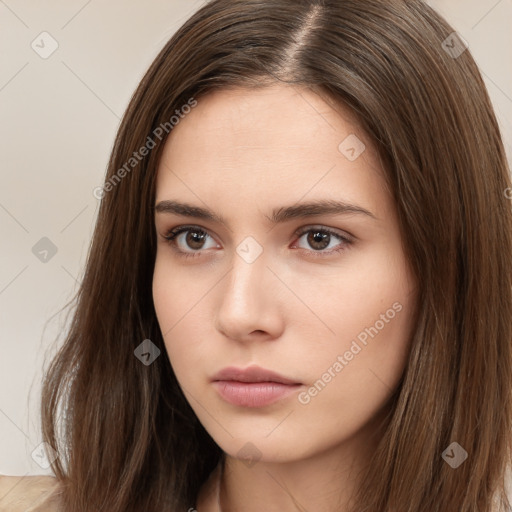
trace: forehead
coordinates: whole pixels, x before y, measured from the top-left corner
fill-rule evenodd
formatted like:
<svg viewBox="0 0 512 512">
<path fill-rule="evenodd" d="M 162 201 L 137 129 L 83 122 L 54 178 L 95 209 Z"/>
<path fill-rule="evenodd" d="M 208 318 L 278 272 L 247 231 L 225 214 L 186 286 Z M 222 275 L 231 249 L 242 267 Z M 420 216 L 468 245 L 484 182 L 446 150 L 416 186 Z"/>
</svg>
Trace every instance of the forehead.
<svg viewBox="0 0 512 512">
<path fill-rule="evenodd" d="M 242 153 L 246 150 L 263 148 L 280 150 L 298 146 L 308 149 L 317 148 L 319 141 L 324 146 L 331 145 L 336 150 L 339 137 L 347 130 L 363 132 L 348 108 L 336 104 L 336 110 L 323 99 L 308 89 L 279 84 L 258 89 L 236 88 L 223 89 L 211 92 L 198 100 L 198 105 L 171 132 L 169 141 L 188 139 L 196 132 L 196 137 L 207 135 L 201 142 L 211 149 L 221 147 L 224 153 L 229 149 L 234 153 Z M 314 134 L 318 134 L 322 140 L 309 138 Z"/>
<path fill-rule="evenodd" d="M 363 201 L 377 209 L 376 201 L 383 195 L 383 181 L 378 158 L 370 141 L 355 118 L 347 108 L 329 103 L 308 89 L 279 84 L 259 89 L 234 88 L 218 90 L 198 99 L 198 105 L 174 127 L 166 142 L 158 170 L 157 195 L 161 199 L 168 199 L 168 195 L 199 199 L 205 203 L 218 202 L 220 198 L 244 206 L 255 197 L 273 199 L 280 204 L 284 195 L 288 201 L 297 201 L 306 195 L 312 200 L 314 196 L 333 197 L 343 192 L 343 199 Z M 347 158 L 347 144 L 358 152 L 365 148 L 357 159 Z"/>
</svg>

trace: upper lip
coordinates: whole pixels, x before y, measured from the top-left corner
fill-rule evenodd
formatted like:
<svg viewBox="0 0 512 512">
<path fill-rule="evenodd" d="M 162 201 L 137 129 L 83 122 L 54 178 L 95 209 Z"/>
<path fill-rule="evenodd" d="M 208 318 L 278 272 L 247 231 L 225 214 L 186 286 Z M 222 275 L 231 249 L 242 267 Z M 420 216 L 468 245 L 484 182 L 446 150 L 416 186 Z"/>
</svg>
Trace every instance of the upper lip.
<svg viewBox="0 0 512 512">
<path fill-rule="evenodd" d="M 256 382 L 273 382 L 291 385 L 301 383 L 285 377 L 275 372 L 256 366 L 251 366 L 245 369 L 234 367 L 227 367 L 218 372 L 212 379 L 214 381 L 234 381 L 251 383 Z"/>
</svg>

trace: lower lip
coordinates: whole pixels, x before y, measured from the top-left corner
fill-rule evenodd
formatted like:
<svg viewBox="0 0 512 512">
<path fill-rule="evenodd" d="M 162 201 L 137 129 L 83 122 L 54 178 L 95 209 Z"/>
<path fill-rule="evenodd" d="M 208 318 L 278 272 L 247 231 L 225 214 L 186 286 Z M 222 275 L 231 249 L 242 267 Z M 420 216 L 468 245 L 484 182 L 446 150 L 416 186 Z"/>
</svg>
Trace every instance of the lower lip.
<svg viewBox="0 0 512 512">
<path fill-rule="evenodd" d="M 261 407 L 269 405 L 290 395 L 300 388 L 300 384 L 291 385 L 274 382 L 263 382 L 251 383 L 235 381 L 214 381 L 213 383 L 222 398 L 228 402 L 234 405 L 246 407 Z"/>
</svg>

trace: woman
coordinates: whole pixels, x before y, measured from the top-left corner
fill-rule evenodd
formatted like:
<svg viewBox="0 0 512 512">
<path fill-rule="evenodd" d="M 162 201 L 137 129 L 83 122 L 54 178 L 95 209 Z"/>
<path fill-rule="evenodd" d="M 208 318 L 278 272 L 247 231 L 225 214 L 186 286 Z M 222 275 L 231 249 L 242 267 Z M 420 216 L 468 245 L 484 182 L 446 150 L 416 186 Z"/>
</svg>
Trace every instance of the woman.
<svg viewBox="0 0 512 512">
<path fill-rule="evenodd" d="M 510 508 L 503 483 L 510 456 L 512 350 L 511 212 L 505 196 L 511 182 L 498 126 L 482 78 L 462 39 L 432 9 L 418 0 L 214 0 L 195 13 L 176 33 L 154 61 L 131 100 L 116 139 L 104 186 L 96 192 L 102 203 L 70 332 L 46 377 L 42 396 L 44 438 L 61 456 L 54 461 L 61 510 L 247 512 L 262 510 L 383 511 L 501 511 Z"/>
</svg>

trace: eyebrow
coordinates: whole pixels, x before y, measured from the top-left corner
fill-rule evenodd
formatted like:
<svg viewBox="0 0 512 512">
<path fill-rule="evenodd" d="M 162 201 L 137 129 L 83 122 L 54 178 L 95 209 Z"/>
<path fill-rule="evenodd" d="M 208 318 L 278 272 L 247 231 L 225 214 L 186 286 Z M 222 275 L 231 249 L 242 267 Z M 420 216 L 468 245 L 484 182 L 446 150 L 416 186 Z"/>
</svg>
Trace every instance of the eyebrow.
<svg viewBox="0 0 512 512">
<path fill-rule="evenodd" d="M 344 201 L 328 200 L 322 200 L 313 202 L 299 203 L 294 205 L 273 209 L 271 216 L 264 215 L 272 224 L 282 223 L 293 219 L 310 217 L 324 215 L 345 215 L 354 214 L 363 215 L 378 220 L 376 216 L 370 211 L 358 205 L 348 203 Z M 155 205 L 155 214 L 175 214 L 181 216 L 198 218 L 215 222 L 225 225 L 228 225 L 224 218 L 216 214 L 209 209 L 172 200 L 163 200 Z"/>
</svg>

